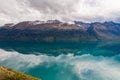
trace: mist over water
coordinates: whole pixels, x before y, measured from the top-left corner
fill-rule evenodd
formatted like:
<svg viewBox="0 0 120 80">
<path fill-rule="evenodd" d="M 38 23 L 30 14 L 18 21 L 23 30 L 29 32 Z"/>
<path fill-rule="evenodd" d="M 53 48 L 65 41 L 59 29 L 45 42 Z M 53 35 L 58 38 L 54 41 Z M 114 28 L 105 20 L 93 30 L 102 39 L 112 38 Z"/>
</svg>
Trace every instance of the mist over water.
<svg viewBox="0 0 120 80">
<path fill-rule="evenodd" d="M 80 42 L 31 42 L 19 42 L 15 41 L 13 42 L 7 41 L 9 42 L 1 41 L 0 44 L 0 65 L 15 69 L 15 70 L 24 72 L 25 73 L 41 78 L 43 80 L 119 80 L 120 76 L 120 48 L 120 42 L 112 41 L 91 42 L 84 42 L 86 41 Z"/>
</svg>

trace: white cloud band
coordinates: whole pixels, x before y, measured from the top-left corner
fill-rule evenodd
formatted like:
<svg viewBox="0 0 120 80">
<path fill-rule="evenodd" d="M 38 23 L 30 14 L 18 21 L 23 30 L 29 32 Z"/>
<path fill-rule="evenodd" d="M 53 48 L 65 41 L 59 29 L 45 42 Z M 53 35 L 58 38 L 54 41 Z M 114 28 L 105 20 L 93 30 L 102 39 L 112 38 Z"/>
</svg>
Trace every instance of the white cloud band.
<svg viewBox="0 0 120 80">
<path fill-rule="evenodd" d="M 78 20 L 79 20 L 91 22 L 92 21 L 104 21 L 108 20 L 119 21 L 120 11 L 120 4 L 119 6 L 120 0 L 88 0 L 54 0 L 56 1 L 50 0 L 0 0 L 0 24 L 2 24 L 10 22 L 18 22 L 28 20 L 40 20 L 57 19 L 65 21 Z"/>
</svg>

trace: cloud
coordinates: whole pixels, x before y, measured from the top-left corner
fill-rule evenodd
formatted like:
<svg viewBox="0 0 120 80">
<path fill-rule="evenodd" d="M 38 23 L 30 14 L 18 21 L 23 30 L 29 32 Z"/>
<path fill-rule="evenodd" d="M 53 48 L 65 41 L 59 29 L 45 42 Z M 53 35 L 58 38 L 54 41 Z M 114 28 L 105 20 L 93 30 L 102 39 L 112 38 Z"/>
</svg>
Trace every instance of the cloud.
<svg viewBox="0 0 120 80">
<path fill-rule="evenodd" d="M 66 21 L 80 20 L 89 22 L 98 21 L 107 21 L 105 20 L 112 21 L 110 20 L 116 21 L 120 21 L 120 17 L 119 19 L 120 13 L 120 4 L 119 6 L 120 0 L 54 0 L 56 1 L 50 0 L 0 0 L 1 1 L 0 6 L 0 24 L 2 24 L 10 22 L 18 22 L 28 20 L 44 20 L 53 19 L 57 19 L 61 20 Z"/>
</svg>

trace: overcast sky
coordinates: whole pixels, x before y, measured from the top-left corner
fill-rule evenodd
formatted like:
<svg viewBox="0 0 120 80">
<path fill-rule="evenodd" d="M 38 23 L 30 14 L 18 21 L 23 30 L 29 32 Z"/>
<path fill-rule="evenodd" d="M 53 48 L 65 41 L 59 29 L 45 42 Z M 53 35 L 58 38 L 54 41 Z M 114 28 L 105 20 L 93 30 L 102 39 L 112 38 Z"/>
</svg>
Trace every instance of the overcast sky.
<svg viewBox="0 0 120 80">
<path fill-rule="evenodd" d="M 70 21 L 79 20 L 88 22 L 101 21 L 120 21 L 120 0 L 0 0 L 0 25 L 7 23 L 16 22 L 24 21 L 29 20 L 29 21 L 34 20 L 42 20 L 57 19 L 65 21 Z"/>
</svg>

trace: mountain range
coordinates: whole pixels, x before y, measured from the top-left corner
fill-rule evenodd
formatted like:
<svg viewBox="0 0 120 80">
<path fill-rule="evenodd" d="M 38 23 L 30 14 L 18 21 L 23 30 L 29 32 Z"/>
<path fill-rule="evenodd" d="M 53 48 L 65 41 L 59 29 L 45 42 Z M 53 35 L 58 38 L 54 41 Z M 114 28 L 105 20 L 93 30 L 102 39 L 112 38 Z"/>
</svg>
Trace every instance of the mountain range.
<svg viewBox="0 0 120 80">
<path fill-rule="evenodd" d="M 87 23 L 79 21 L 75 21 L 72 23 L 60 22 L 62 21 L 56 20 L 41 21 L 35 20 L 37 21 L 24 21 L 16 24 L 10 23 L 0 27 L 0 40 L 29 40 L 46 41 L 78 41 L 85 40 L 90 41 L 107 40 L 120 40 L 120 23 L 116 23 L 111 21 L 109 22 L 102 22 L 104 23 L 99 22 Z"/>
</svg>

